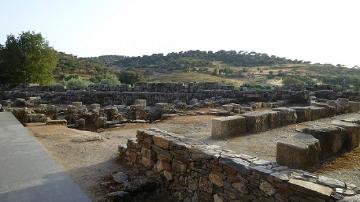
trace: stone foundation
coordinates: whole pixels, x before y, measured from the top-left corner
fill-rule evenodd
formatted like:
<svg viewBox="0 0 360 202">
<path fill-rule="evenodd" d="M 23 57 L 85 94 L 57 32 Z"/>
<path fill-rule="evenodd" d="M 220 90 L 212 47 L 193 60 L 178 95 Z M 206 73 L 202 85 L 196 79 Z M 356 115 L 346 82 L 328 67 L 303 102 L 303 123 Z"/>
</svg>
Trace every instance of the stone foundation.
<svg viewBox="0 0 360 202">
<path fill-rule="evenodd" d="M 290 169 L 284 166 L 279 166 L 275 163 L 262 160 L 251 156 L 240 154 L 236 154 L 230 151 L 220 149 L 219 147 L 188 139 L 180 135 L 169 133 L 155 129 L 139 130 L 137 134 L 137 139 L 128 141 L 127 148 L 120 147 L 120 156 L 133 166 L 141 169 L 149 176 L 159 176 L 162 180 L 162 186 L 169 190 L 168 192 L 179 201 L 295 201 L 337 201 L 343 199 L 349 201 L 349 200 L 358 201 L 360 197 L 357 193 L 358 189 L 354 186 L 349 186 L 345 183 L 340 181 L 316 175 L 299 170 Z"/>
</svg>

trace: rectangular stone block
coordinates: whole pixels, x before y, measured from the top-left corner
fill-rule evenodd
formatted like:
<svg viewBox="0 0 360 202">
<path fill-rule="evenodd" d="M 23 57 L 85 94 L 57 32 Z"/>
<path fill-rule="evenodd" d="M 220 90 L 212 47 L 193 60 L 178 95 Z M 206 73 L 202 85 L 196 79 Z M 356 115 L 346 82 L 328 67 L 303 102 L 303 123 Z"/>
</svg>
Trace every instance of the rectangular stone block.
<svg viewBox="0 0 360 202">
<path fill-rule="evenodd" d="M 281 127 L 281 121 L 280 112 L 278 111 L 268 111 L 267 114 L 268 112 L 269 124 L 269 129 L 274 129 L 280 127 Z"/>
<path fill-rule="evenodd" d="M 134 103 L 134 105 L 137 105 L 143 107 L 141 108 L 146 108 L 147 104 L 146 99 L 136 99 Z"/>
<path fill-rule="evenodd" d="M 297 115 L 295 110 L 293 109 L 288 108 L 284 107 L 281 107 L 277 108 L 273 108 L 274 111 L 278 111 L 280 112 L 281 126 L 284 126 L 296 123 L 297 119 Z"/>
<path fill-rule="evenodd" d="M 290 109 L 294 109 L 296 112 L 297 118 L 297 122 L 299 123 L 304 122 L 311 121 L 311 111 L 309 107 L 290 107 Z"/>
<path fill-rule="evenodd" d="M 246 132 L 246 121 L 244 117 L 236 115 L 237 116 L 230 116 L 226 117 L 214 118 L 212 121 L 212 128 L 211 133 L 212 137 L 217 138 L 225 138 L 227 137 L 240 135 Z"/>
<path fill-rule="evenodd" d="M 252 133 L 261 132 L 265 131 L 269 129 L 269 114 L 266 112 L 249 112 L 241 115 L 244 116 L 246 120 L 246 123 L 247 131 Z"/>
<path fill-rule="evenodd" d="M 347 138 L 345 142 L 345 145 L 346 149 L 351 150 L 359 146 L 360 138 L 360 125 L 359 125 L 355 123 L 347 122 L 339 120 L 335 120 L 330 123 L 333 125 L 338 126 L 345 129 L 347 134 Z"/>
<path fill-rule="evenodd" d="M 312 121 L 320 119 L 326 117 L 326 109 L 324 107 L 310 106 L 309 107 L 311 115 L 311 119 Z"/>
<path fill-rule="evenodd" d="M 303 129 L 302 132 L 310 134 L 320 141 L 321 149 L 321 156 L 323 159 L 326 158 L 331 157 L 339 153 L 344 147 L 347 137 L 346 131 L 343 128 L 332 125 L 313 125 L 311 126 Z"/>
<path fill-rule="evenodd" d="M 284 165 L 293 168 L 305 169 L 310 168 L 316 165 L 320 162 L 320 155 L 321 151 L 320 144 L 319 140 L 310 135 L 299 133 L 287 139 L 277 142 L 276 160 L 280 165 Z"/>
<path fill-rule="evenodd" d="M 332 117 L 336 115 L 336 108 L 335 106 L 337 105 L 333 106 L 332 106 L 326 103 L 322 102 L 316 102 L 311 104 L 314 106 L 320 107 L 324 107 L 325 108 L 324 117 Z"/>
</svg>

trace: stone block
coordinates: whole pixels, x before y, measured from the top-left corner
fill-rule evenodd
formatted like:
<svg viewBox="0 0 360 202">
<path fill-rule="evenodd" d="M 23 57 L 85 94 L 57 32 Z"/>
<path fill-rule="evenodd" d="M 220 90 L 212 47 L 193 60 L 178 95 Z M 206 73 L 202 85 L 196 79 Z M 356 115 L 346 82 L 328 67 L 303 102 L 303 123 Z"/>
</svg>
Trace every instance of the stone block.
<svg viewBox="0 0 360 202">
<path fill-rule="evenodd" d="M 297 119 L 297 115 L 295 110 L 293 109 L 288 108 L 284 107 L 281 107 L 277 108 L 273 108 L 274 111 L 278 111 L 280 112 L 281 126 L 284 126 L 296 123 Z"/>
<path fill-rule="evenodd" d="M 134 105 L 137 105 L 143 107 L 145 109 L 147 105 L 147 103 L 146 99 L 136 99 L 134 103 Z"/>
<path fill-rule="evenodd" d="M 350 101 L 349 102 L 349 112 L 353 113 L 354 112 L 359 112 L 360 110 L 360 102 Z"/>
<path fill-rule="evenodd" d="M 82 102 L 72 102 L 72 106 L 73 105 L 76 107 L 81 107 L 82 106 Z"/>
<path fill-rule="evenodd" d="M 327 112 L 326 108 L 322 107 L 313 106 L 309 106 L 309 107 L 311 114 L 311 121 L 317 120 L 322 118 L 327 117 Z"/>
<path fill-rule="evenodd" d="M 268 111 L 267 114 L 268 112 L 269 125 L 269 129 L 272 129 L 277 128 L 281 126 L 281 121 L 280 112 L 278 111 Z"/>
<path fill-rule="evenodd" d="M 236 115 L 237 116 L 232 116 L 216 118 L 213 119 L 212 122 L 211 136 L 214 138 L 224 138 L 232 136 L 240 135 L 246 132 L 246 121 L 244 117 Z"/>
<path fill-rule="evenodd" d="M 326 158 L 331 157 L 339 153 L 344 147 L 347 137 L 346 131 L 343 128 L 332 125 L 329 125 L 322 124 L 318 125 L 313 125 L 303 129 L 301 130 L 305 133 L 311 134 L 314 137 L 319 140 L 321 147 L 321 156 L 322 158 Z"/>
<path fill-rule="evenodd" d="M 297 118 L 297 122 L 299 123 L 304 122 L 311 121 L 311 111 L 309 107 L 290 107 L 290 109 L 292 109 L 296 111 Z"/>
<path fill-rule="evenodd" d="M 320 155 L 321 151 L 320 144 L 319 140 L 310 135 L 299 133 L 287 139 L 277 142 L 276 151 L 276 160 L 280 165 L 284 165 L 293 168 L 307 169 L 319 163 Z"/>
<path fill-rule="evenodd" d="M 245 117 L 246 121 L 246 123 L 247 131 L 252 133 L 261 132 L 268 130 L 270 128 L 269 125 L 269 113 L 265 112 L 250 112 L 242 115 L 243 116 Z"/>
<path fill-rule="evenodd" d="M 67 120 L 63 119 L 59 119 L 61 120 L 47 120 L 46 123 L 48 125 L 60 125 L 67 126 Z"/>
<path fill-rule="evenodd" d="M 336 115 L 336 103 L 335 106 L 333 106 L 323 102 L 316 102 L 311 104 L 314 106 L 323 107 L 325 108 L 325 113 L 324 117 L 332 117 Z"/>
<path fill-rule="evenodd" d="M 336 109 L 338 114 L 347 113 L 348 113 L 348 112 L 350 108 L 349 100 L 345 98 L 339 98 L 335 101 L 336 103 Z"/>
<path fill-rule="evenodd" d="M 36 123 L 34 122 L 46 123 L 47 121 L 47 117 L 43 114 L 28 114 L 26 117 L 26 123 Z"/>
<path fill-rule="evenodd" d="M 347 122 L 339 120 L 335 120 L 330 123 L 333 125 L 338 126 L 345 129 L 347 133 L 347 139 L 344 146 L 349 150 L 351 150 L 359 146 L 360 138 L 360 125 L 359 125 L 355 123 Z"/>
</svg>

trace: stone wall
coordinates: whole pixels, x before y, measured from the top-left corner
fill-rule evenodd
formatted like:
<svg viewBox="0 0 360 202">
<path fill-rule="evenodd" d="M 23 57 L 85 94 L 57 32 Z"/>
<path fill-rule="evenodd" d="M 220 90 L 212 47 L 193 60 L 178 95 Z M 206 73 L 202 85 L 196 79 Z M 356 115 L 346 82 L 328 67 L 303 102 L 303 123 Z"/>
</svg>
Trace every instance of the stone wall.
<svg viewBox="0 0 360 202">
<path fill-rule="evenodd" d="M 291 103 L 308 103 L 309 96 L 307 91 L 265 91 L 257 92 L 234 90 L 205 90 L 198 92 L 134 92 L 112 91 L 77 90 L 57 91 L 27 91 L 16 90 L 12 91 L 6 91 L 1 99 L 10 99 L 34 97 L 41 97 L 42 100 L 48 103 L 57 104 L 68 104 L 79 101 L 87 104 L 98 103 L 102 105 L 110 105 L 119 104 L 128 105 L 133 104 L 136 99 L 146 99 L 148 105 L 153 105 L 156 103 L 172 103 L 176 100 L 179 100 L 188 103 L 193 99 L 203 100 L 216 97 L 217 98 L 232 98 L 239 102 L 264 102 L 282 100 L 287 100 Z"/>
<path fill-rule="evenodd" d="M 219 147 L 192 140 L 179 135 L 170 133 L 156 129 L 151 129 L 147 130 L 139 130 L 137 134 L 137 139 L 128 141 L 127 148 L 119 147 L 121 157 L 126 160 L 133 166 L 142 169 L 149 176 L 160 176 L 163 184 L 178 201 L 214 201 L 218 202 L 223 201 L 336 201 L 340 200 L 349 201 L 359 201 L 360 197 L 356 186 L 322 176 L 318 176 L 304 171 L 291 169 L 284 166 L 279 166 L 275 163 L 262 160 L 257 158 L 242 154 L 236 154 L 230 151 L 221 149 Z"/>
</svg>

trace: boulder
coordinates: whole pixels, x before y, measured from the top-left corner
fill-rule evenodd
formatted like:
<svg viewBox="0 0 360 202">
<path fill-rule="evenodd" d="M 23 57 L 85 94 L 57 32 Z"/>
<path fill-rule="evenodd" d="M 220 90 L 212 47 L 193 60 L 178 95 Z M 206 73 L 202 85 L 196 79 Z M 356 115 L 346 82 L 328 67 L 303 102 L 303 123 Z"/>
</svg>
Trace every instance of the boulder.
<svg viewBox="0 0 360 202">
<path fill-rule="evenodd" d="M 319 140 L 321 147 L 321 156 L 322 158 L 326 158 L 331 157 L 337 154 L 344 148 L 346 140 L 347 140 L 347 135 L 345 129 L 342 128 L 337 126 L 327 124 L 321 124 L 317 125 L 312 125 L 303 129 L 302 128 L 302 132 L 310 134 L 314 137 Z"/>
<path fill-rule="evenodd" d="M 254 111 L 256 112 L 249 112 L 241 115 L 246 118 L 246 121 L 247 131 L 252 133 L 261 132 L 268 130 L 270 128 L 269 123 L 269 113 L 265 112 L 258 112 Z"/>
<path fill-rule="evenodd" d="M 359 125 L 355 123 L 347 122 L 339 120 L 335 120 L 331 122 L 331 124 L 345 129 L 347 133 L 347 139 L 344 146 L 349 150 L 351 150 L 359 146 L 360 136 L 360 125 Z"/>
<path fill-rule="evenodd" d="M 237 136 L 242 134 L 246 132 L 246 122 L 245 117 L 237 115 L 236 116 L 232 116 L 216 118 L 212 119 L 212 123 L 211 136 L 214 138 L 224 138 L 232 136 Z"/>
<path fill-rule="evenodd" d="M 274 111 L 278 111 L 280 112 L 281 126 L 284 126 L 296 123 L 297 119 L 297 115 L 295 110 L 293 109 L 288 108 L 284 107 L 281 107 L 277 108 L 273 108 Z"/>
<path fill-rule="evenodd" d="M 281 141 L 277 142 L 276 151 L 276 160 L 278 164 L 286 166 L 293 168 L 305 169 L 310 168 L 316 165 L 320 162 L 320 157 L 321 151 L 320 144 L 319 140 L 309 135 L 301 133 L 294 134 L 294 136 Z"/>
</svg>

